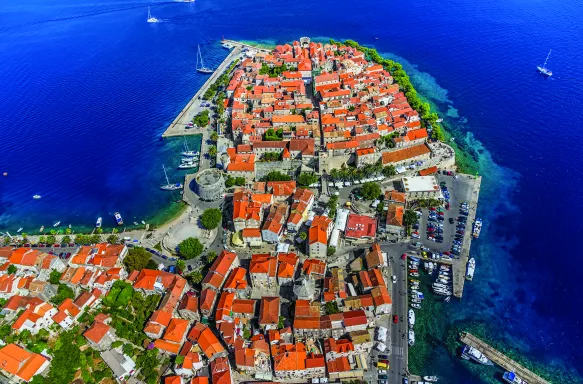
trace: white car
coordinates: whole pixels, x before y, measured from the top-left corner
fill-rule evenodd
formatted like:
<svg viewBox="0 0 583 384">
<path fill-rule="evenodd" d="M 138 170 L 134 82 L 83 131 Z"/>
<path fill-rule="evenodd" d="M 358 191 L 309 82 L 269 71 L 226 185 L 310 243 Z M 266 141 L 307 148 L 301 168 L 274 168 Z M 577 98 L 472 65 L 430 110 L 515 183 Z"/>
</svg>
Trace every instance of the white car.
<svg viewBox="0 0 583 384">
<path fill-rule="evenodd" d="M 392 277 L 392 281 L 393 283 L 397 283 L 397 278 L 394 274 Z"/>
<path fill-rule="evenodd" d="M 387 374 L 387 370 L 379 369 L 377 370 L 378 374 Z"/>
</svg>

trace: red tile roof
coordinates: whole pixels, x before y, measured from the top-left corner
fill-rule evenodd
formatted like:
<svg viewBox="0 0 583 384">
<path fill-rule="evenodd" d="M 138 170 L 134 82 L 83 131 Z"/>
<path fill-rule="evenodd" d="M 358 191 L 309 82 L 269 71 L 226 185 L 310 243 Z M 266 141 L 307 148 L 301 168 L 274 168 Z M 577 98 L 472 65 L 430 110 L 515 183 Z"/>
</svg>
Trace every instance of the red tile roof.
<svg viewBox="0 0 583 384">
<path fill-rule="evenodd" d="M 261 300 L 259 320 L 259 325 L 265 325 L 278 324 L 279 320 L 280 308 L 280 297 L 263 297 Z"/>
</svg>

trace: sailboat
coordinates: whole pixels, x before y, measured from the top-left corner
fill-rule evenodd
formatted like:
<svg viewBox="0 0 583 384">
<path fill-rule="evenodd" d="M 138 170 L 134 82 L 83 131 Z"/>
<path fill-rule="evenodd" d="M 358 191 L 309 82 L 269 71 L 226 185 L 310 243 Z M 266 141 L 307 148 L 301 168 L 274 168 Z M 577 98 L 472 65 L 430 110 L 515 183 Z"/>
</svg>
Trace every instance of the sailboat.
<svg viewBox="0 0 583 384">
<path fill-rule="evenodd" d="M 183 188 L 183 185 L 180 183 L 171 184 L 168 179 L 166 169 L 165 171 L 165 167 L 163 164 L 163 168 L 165 176 L 167 183 L 166 185 L 162 185 L 160 189 L 169 191 L 181 189 Z"/>
<path fill-rule="evenodd" d="M 550 77 L 551 75 L 552 77 L 552 72 L 550 69 L 546 68 L 546 65 L 552 51 L 552 49 L 550 49 L 548 54 L 544 62 L 541 66 L 537 66 L 538 71 L 542 74 Z"/>
<path fill-rule="evenodd" d="M 182 156 L 189 157 L 194 157 L 198 156 L 198 152 L 189 150 L 185 138 L 184 141 L 184 151 L 182 152 L 181 153 Z"/>
<path fill-rule="evenodd" d="M 197 54 L 197 59 L 196 70 L 201 73 L 208 74 L 210 74 L 214 72 L 215 71 L 211 69 L 204 66 L 204 64 L 202 56 L 200 49 L 200 47 L 198 44 L 197 49 L 198 49 Z M 200 68 L 199 65 L 199 60 L 200 62 Z"/>
<path fill-rule="evenodd" d="M 148 15 L 147 22 L 150 23 L 158 23 L 160 20 L 152 16 L 150 12 L 150 7 L 148 7 Z"/>
</svg>

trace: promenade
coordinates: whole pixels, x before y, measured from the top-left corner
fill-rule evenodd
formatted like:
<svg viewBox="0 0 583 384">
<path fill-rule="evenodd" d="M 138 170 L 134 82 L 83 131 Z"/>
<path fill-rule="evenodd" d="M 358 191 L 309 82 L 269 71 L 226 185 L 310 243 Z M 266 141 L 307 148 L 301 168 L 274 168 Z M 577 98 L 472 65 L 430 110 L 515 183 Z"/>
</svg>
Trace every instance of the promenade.
<svg viewBox="0 0 583 384">
<path fill-rule="evenodd" d="M 481 352 L 494 363 L 505 369 L 506 371 L 513 372 L 526 382 L 529 384 L 550 384 L 550 382 L 540 377 L 505 355 L 501 352 L 492 347 L 487 343 L 481 340 L 472 334 L 463 332 L 460 338 L 461 342 L 477 349 Z"/>
<path fill-rule="evenodd" d="M 233 49 L 230 53 L 192 98 L 185 107 L 168 127 L 161 137 L 171 137 L 188 135 L 201 134 L 201 128 L 188 128 L 187 125 L 193 118 L 205 108 L 201 106 L 202 96 L 208 89 L 223 73 L 235 59 L 239 58 L 242 50 L 239 46 Z"/>
<path fill-rule="evenodd" d="M 475 180 L 470 200 L 468 203 L 470 207 L 467 222 L 467 229 L 465 232 L 463 244 L 459 258 L 453 260 L 453 293 L 454 297 L 461 299 L 464 287 L 467 263 L 469 259 L 471 244 L 473 238 L 472 235 L 473 225 L 476 215 L 481 184 L 481 176 L 479 176 L 474 179 Z"/>
</svg>

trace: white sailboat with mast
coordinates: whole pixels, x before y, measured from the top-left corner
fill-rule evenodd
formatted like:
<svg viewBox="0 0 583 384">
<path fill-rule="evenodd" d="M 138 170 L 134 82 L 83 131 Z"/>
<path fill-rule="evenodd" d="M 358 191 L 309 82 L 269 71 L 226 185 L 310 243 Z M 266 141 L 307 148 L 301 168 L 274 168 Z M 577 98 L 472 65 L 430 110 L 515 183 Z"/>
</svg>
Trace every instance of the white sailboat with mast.
<svg viewBox="0 0 583 384">
<path fill-rule="evenodd" d="M 197 157 L 199 152 L 190 150 L 189 149 L 187 145 L 186 139 L 184 139 L 184 144 L 183 142 L 184 147 L 184 151 L 182 152 L 181 153 L 182 156 L 189 157 Z"/>
<path fill-rule="evenodd" d="M 176 190 L 184 188 L 183 187 L 182 183 L 170 183 L 168 178 L 167 173 L 165 169 L 165 167 L 163 164 L 163 168 L 165 176 L 167 183 L 166 185 L 162 185 L 161 188 L 162 190 L 171 191 Z"/>
<path fill-rule="evenodd" d="M 150 7 L 148 7 L 148 15 L 147 22 L 150 23 L 156 23 L 160 22 L 160 20 L 152 16 L 150 11 Z"/>
<path fill-rule="evenodd" d="M 197 57 L 196 70 L 201 73 L 208 74 L 210 74 L 214 72 L 214 70 L 209 68 L 205 67 L 199 45 L 197 45 Z M 200 61 L 200 65 L 199 67 L 199 63 Z"/>
<path fill-rule="evenodd" d="M 552 51 L 552 49 L 550 49 L 548 54 L 543 64 L 539 66 L 537 66 L 537 68 L 540 73 L 549 77 L 552 76 L 552 72 L 550 69 L 546 68 L 546 65 L 550 57 L 550 55 Z"/>
</svg>

